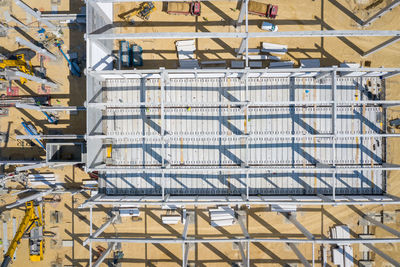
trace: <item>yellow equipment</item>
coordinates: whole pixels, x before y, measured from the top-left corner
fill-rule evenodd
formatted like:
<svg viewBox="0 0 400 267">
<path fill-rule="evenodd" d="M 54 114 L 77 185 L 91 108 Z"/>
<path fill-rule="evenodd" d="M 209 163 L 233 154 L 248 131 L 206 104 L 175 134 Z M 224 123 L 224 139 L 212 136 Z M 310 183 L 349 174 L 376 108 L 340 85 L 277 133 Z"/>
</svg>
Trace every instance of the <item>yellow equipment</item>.
<svg viewBox="0 0 400 267">
<path fill-rule="evenodd" d="M 15 68 L 19 71 L 20 71 L 29 75 L 33 75 L 32 67 L 31 63 L 26 61 L 25 54 L 17 54 L 15 59 L 8 59 L 0 60 L 0 70 L 4 70 L 8 68 Z M 22 77 L 20 78 L 21 84 L 22 84 L 26 83 L 27 79 Z M 5 79 L 0 77 L 0 80 L 5 80 Z"/>
<path fill-rule="evenodd" d="M 151 13 L 153 13 L 156 9 L 156 8 L 153 2 L 142 2 L 139 7 L 135 9 L 131 10 L 120 15 L 118 16 L 120 17 L 125 20 L 125 21 L 130 22 L 133 20 L 132 18 L 137 15 L 139 17 L 145 20 L 148 20 L 150 17 Z"/>
<path fill-rule="evenodd" d="M 13 257 L 17 247 L 25 233 L 29 233 L 30 260 L 36 262 L 43 260 L 44 244 L 43 229 L 44 225 L 43 220 L 43 213 L 41 205 L 33 202 L 35 201 L 27 201 L 26 204 L 26 208 L 25 215 L 10 245 L 4 257 L 1 267 L 7 267 L 10 263 Z"/>
</svg>

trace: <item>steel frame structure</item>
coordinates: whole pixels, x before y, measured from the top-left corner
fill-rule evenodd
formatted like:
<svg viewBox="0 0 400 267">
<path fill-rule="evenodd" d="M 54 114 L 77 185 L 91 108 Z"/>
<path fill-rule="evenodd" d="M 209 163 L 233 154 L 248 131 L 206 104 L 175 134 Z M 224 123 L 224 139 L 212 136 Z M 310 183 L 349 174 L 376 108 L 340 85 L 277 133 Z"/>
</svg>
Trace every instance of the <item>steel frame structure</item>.
<svg viewBox="0 0 400 267">
<path fill-rule="evenodd" d="M 110 248 L 102 255 L 102 260 L 119 243 L 139 243 L 182 244 L 182 266 L 187 266 L 190 243 L 237 243 L 242 257 L 243 266 L 250 266 L 250 242 L 288 243 L 303 264 L 314 266 L 315 260 L 314 251 L 317 244 L 356 244 L 399 243 L 400 238 L 344 239 L 317 239 L 290 215 L 284 214 L 304 235 L 306 239 L 293 239 L 253 238 L 240 219 L 239 221 L 244 237 L 232 239 L 203 239 L 189 238 L 187 235 L 188 223 L 187 219 L 181 237 L 160 239 L 144 238 L 103 238 L 98 236 L 115 220 L 115 215 L 93 234 L 93 207 L 97 205 L 105 205 L 117 208 L 121 206 L 136 206 L 153 205 L 157 206 L 172 205 L 180 206 L 239 205 L 291 205 L 295 206 L 320 205 L 400 205 L 400 198 L 386 194 L 382 195 L 336 195 L 334 189 L 332 195 L 260 196 L 250 195 L 248 188 L 249 173 L 262 170 L 291 171 L 323 170 L 330 172 L 336 181 L 338 171 L 391 170 L 400 170 L 400 166 L 391 164 L 368 166 L 342 166 L 338 164 L 297 167 L 248 167 L 246 151 L 244 167 L 216 168 L 209 167 L 193 168 L 174 167 L 166 164 L 164 153 L 166 141 L 176 136 L 165 135 L 165 109 L 169 107 L 181 107 L 189 105 L 187 103 L 167 102 L 165 98 L 165 88 L 173 78 L 199 78 L 210 77 L 228 78 L 233 77 L 242 79 L 245 86 L 245 100 L 239 102 L 189 103 L 191 106 L 213 106 L 217 107 L 234 105 L 246 108 L 253 106 L 328 106 L 332 108 L 332 132 L 324 135 L 298 135 L 303 137 L 329 138 L 333 145 L 332 154 L 336 156 L 336 142 L 342 137 L 400 137 L 398 134 L 379 133 L 373 134 L 340 134 L 336 132 L 337 108 L 341 106 L 352 105 L 358 106 L 377 105 L 384 108 L 399 105 L 400 101 L 390 101 L 382 100 L 340 101 L 335 98 L 337 78 L 343 76 L 372 77 L 380 76 L 387 78 L 400 74 L 400 68 L 341 68 L 337 67 L 323 68 L 277 69 L 250 69 L 247 55 L 249 50 L 248 44 L 249 38 L 316 37 L 386 36 L 391 36 L 397 39 L 400 35 L 400 31 L 333 31 L 265 32 L 248 32 L 248 0 L 244 0 L 236 26 L 240 26 L 245 19 L 245 32 L 217 32 L 167 33 L 163 32 L 151 33 L 136 33 L 116 34 L 108 32 L 102 33 L 93 33 L 89 13 L 86 33 L 88 62 L 86 74 L 87 74 L 87 133 L 85 137 L 89 143 L 95 140 L 112 139 L 134 140 L 139 139 L 159 139 L 162 147 L 160 167 L 117 167 L 117 168 L 104 165 L 94 166 L 86 166 L 86 170 L 105 172 L 112 170 L 129 171 L 147 171 L 161 173 L 163 178 L 167 171 L 182 172 L 228 171 L 245 173 L 246 193 L 240 196 L 229 195 L 221 196 L 202 195 L 180 196 L 166 194 L 162 183 L 162 194 L 156 196 L 138 195 L 118 196 L 99 193 L 85 201 L 79 208 L 89 208 L 90 216 L 90 228 L 89 237 L 84 241 L 84 245 L 89 245 L 89 266 L 92 266 L 92 242 L 107 242 Z M 246 60 L 245 69 L 232 70 L 228 69 L 191 69 L 167 70 L 162 68 L 151 70 L 94 70 L 91 64 L 92 46 L 96 45 L 104 48 L 103 41 L 121 39 L 175 39 L 178 38 L 242 38 L 243 50 Z M 253 77 L 311 77 L 317 79 L 328 77 L 332 79 L 332 99 L 328 101 L 249 102 L 248 79 Z M 151 107 L 160 109 L 160 134 L 151 136 L 129 135 L 101 135 L 90 131 L 91 113 L 103 110 L 122 107 L 127 108 L 136 108 Z M 95 84 L 110 78 L 121 79 L 159 79 L 161 96 L 160 102 L 112 103 L 90 99 Z M 87 13 L 91 6 L 107 22 L 106 16 L 97 3 L 136 2 L 140 0 L 87 0 Z M 313 254 L 311 265 L 293 244 L 312 244 Z M 234 136 L 201 136 L 197 138 L 228 138 L 245 139 L 245 151 L 249 149 L 248 140 L 257 136 L 238 135 Z M 190 135 L 179 135 L 180 138 L 194 138 Z M 295 138 L 295 134 L 286 136 L 283 138 Z M 270 135 L 262 135 L 271 138 L 275 138 Z M 94 154 L 99 151 L 87 151 Z M 184 1 L 182 0 L 164 0 L 168 1 Z M 389 44 L 383 44 L 379 49 Z"/>
</svg>

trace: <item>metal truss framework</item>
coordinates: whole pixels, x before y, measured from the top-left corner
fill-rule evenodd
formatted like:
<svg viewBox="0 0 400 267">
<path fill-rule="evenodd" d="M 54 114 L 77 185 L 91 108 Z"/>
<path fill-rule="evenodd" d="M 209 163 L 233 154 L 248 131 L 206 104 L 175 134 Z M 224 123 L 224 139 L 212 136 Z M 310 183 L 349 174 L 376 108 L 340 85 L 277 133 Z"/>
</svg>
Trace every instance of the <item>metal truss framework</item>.
<svg viewBox="0 0 400 267">
<path fill-rule="evenodd" d="M 96 71 L 87 65 L 88 90 L 93 88 L 94 84 L 107 79 L 160 79 L 161 98 L 159 103 L 140 102 L 136 103 L 111 103 L 95 101 L 89 98 L 86 104 L 89 123 L 90 113 L 113 108 L 133 108 L 154 107 L 160 109 L 160 134 L 151 136 L 125 135 L 104 135 L 92 133 L 89 126 L 86 138 L 89 142 L 98 139 L 120 139 L 131 140 L 139 138 L 153 138 L 162 141 L 163 150 L 168 139 L 175 136 L 165 135 L 165 108 L 171 107 L 194 106 L 239 106 L 245 109 L 252 106 L 332 106 L 332 132 L 324 135 L 301 135 L 301 137 L 331 138 L 335 157 L 336 140 L 345 137 L 360 137 L 369 135 L 341 135 L 336 132 L 337 107 L 350 105 L 361 106 L 379 106 L 385 108 L 398 105 L 400 101 L 371 100 L 351 101 L 338 101 L 335 97 L 337 77 L 354 75 L 358 77 L 379 77 L 387 78 L 400 74 L 400 68 L 314 68 L 253 70 L 248 68 L 248 42 L 250 38 L 315 37 L 392 36 L 396 41 L 400 31 L 310 31 L 288 32 L 248 32 L 248 0 L 244 0 L 236 26 L 240 26 L 245 18 L 245 32 L 232 32 L 164 33 L 129 33 L 124 34 L 102 33 L 92 33 L 87 30 L 87 54 L 90 60 L 92 43 L 101 46 L 100 41 L 122 39 L 165 39 L 188 38 L 242 38 L 243 50 L 246 60 L 246 68 L 241 70 L 219 69 L 198 70 L 194 69 L 168 70 L 163 69 L 153 70 L 126 70 Z M 79 208 L 90 208 L 90 236 L 84 241 L 84 245 L 88 244 L 90 253 L 89 266 L 92 266 L 92 242 L 107 242 L 110 248 L 102 255 L 101 260 L 119 243 L 137 243 L 182 244 L 182 266 L 188 266 L 188 252 L 193 243 L 236 243 L 240 251 L 243 265 L 250 266 L 250 243 L 256 242 L 265 243 L 287 243 L 305 266 L 315 266 L 314 245 L 343 243 L 348 244 L 374 244 L 391 242 L 400 244 L 400 239 L 396 234 L 396 238 L 348 239 L 317 239 L 290 214 L 284 214 L 304 235 L 306 239 L 281 239 L 252 237 L 238 214 L 236 218 L 243 232 L 243 237 L 232 239 L 196 239 L 187 235 L 189 221 L 187 217 L 181 237 L 159 239 L 139 238 L 101 238 L 102 232 L 115 220 L 114 216 L 93 233 L 92 216 L 93 205 L 125 206 L 164 205 L 227 205 L 290 205 L 294 206 L 317 205 L 372 205 L 377 204 L 400 205 L 400 198 L 389 195 L 367 195 L 337 196 L 334 189 L 332 195 L 298 196 L 255 196 L 249 194 L 248 185 L 249 173 L 261 170 L 308 171 L 313 170 L 330 172 L 334 178 L 339 171 L 390 170 L 400 170 L 400 166 L 389 164 L 369 166 L 341 166 L 336 164 L 299 167 L 249 167 L 246 159 L 243 167 L 223 168 L 178 168 L 167 165 L 163 151 L 160 168 L 114 168 L 105 165 L 87 166 L 87 170 L 105 172 L 112 170 L 129 171 L 147 171 L 161 173 L 163 177 L 166 171 L 183 172 L 228 171 L 245 173 L 247 192 L 240 196 L 177 196 L 165 194 L 163 183 L 161 196 L 138 195 L 134 196 L 110 196 L 100 193 L 85 201 Z M 249 102 L 249 78 L 253 77 L 312 77 L 317 80 L 327 77 L 332 79 L 332 97 L 331 101 L 309 102 Z M 165 88 L 173 78 L 206 78 L 211 76 L 222 78 L 239 77 L 246 87 L 245 100 L 240 102 L 222 103 L 174 103 L 165 101 Z M 314 248 L 311 263 L 296 249 L 295 244 L 310 244 Z M 133 2 L 140 0 L 89 0 L 87 5 L 95 5 L 98 10 L 97 3 Z M 370 135 L 372 137 L 399 137 L 399 135 L 384 132 Z M 246 139 L 246 150 L 248 150 L 248 140 L 256 136 L 238 135 L 230 138 Z M 392 43 L 391 41 L 367 52 L 370 54 Z M 223 136 L 211 136 L 207 135 L 200 138 L 228 138 Z M 285 138 L 293 138 L 297 135 L 289 135 Z M 193 138 L 188 135 L 181 138 Z M 331 185 L 335 188 L 335 182 Z"/>
<path fill-rule="evenodd" d="M 180 237 L 160 238 L 128 238 L 120 237 L 110 238 L 100 237 L 110 224 L 114 223 L 118 216 L 115 211 L 107 221 L 93 233 L 93 208 L 91 204 L 89 207 L 90 225 L 90 236 L 83 241 L 83 246 L 89 245 L 89 266 L 98 266 L 117 245 L 121 243 L 146 244 L 182 244 L 182 256 L 181 265 L 184 267 L 188 266 L 189 258 L 189 251 L 194 244 L 215 243 L 235 243 L 240 252 L 242 265 L 247 267 L 251 266 L 250 251 L 250 243 L 284 243 L 288 245 L 299 259 L 304 266 L 315 266 L 315 245 L 334 245 L 338 244 L 343 245 L 363 244 L 385 260 L 397 266 L 399 262 L 377 248 L 374 244 L 393 243 L 400 243 L 400 233 L 394 229 L 383 224 L 375 220 L 369 216 L 356 210 L 356 213 L 361 215 L 361 217 L 377 227 L 382 228 L 396 237 L 376 238 L 360 238 L 362 237 L 344 239 L 322 238 L 317 238 L 302 225 L 296 218 L 296 212 L 278 212 L 290 222 L 304 235 L 304 239 L 298 238 L 279 238 L 258 238 L 256 234 L 250 233 L 245 222 L 247 214 L 245 210 L 236 210 L 234 213 L 235 222 L 239 225 L 242 231 L 242 236 L 234 238 L 198 238 L 194 236 L 188 236 L 188 226 L 194 223 L 195 212 L 193 211 L 183 213 L 183 221 L 184 227 Z M 92 264 L 92 250 L 93 242 L 108 243 L 108 249 Z M 312 259 L 307 259 L 296 246 L 300 244 L 307 244 L 312 246 Z M 321 263 L 325 264 L 325 259 L 323 258 Z"/>
</svg>

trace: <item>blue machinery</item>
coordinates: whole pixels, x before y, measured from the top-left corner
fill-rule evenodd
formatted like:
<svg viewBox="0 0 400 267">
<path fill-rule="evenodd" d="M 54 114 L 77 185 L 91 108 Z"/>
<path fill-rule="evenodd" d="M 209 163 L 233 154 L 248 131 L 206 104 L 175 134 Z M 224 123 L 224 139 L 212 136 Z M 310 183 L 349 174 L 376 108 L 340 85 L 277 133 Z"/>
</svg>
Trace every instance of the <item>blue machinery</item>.
<svg viewBox="0 0 400 267">
<path fill-rule="evenodd" d="M 60 44 L 59 43 L 55 45 L 59 48 L 59 49 L 62 54 L 67 61 L 69 65 L 69 68 L 71 72 L 74 76 L 80 77 L 81 75 L 81 71 L 78 65 L 75 61 L 71 61 L 66 55 L 62 49 Z"/>
<path fill-rule="evenodd" d="M 32 136 L 38 135 L 38 133 L 34 126 L 28 123 L 24 122 L 21 123 L 25 130 L 29 135 L 34 135 Z M 46 149 L 44 145 L 39 139 L 35 138 L 36 141 L 45 151 Z"/>
</svg>

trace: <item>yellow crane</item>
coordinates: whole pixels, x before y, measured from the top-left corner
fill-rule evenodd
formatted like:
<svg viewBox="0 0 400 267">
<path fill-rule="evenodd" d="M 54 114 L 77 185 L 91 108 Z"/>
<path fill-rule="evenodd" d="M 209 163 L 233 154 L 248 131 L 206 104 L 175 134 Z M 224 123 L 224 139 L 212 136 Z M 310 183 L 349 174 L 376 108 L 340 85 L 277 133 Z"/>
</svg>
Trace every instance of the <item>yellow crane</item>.
<svg viewBox="0 0 400 267">
<path fill-rule="evenodd" d="M 0 70 L 11 69 L 17 69 L 17 70 L 32 76 L 34 75 L 30 61 L 29 57 L 31 57 L 25 53 L 19 53 L 14 56 L 7 59 L 0 60 Z M 27 79 L 21 76 L 20 80 L 22 84 L 26 83 Z M 0 77 L 0 80 L 5 80 L 5 79 Z"/>
<path fill-rule="evenodd" d="M 43 212 L 41 204 L 33 201 L 29 201 L 25 204 L 26 206 L 25 215 L 4 257 L 1 267 L 6 267 L 9 265 L 20 242 L 25 233 L 29 233 L 30 261 L 37 262 L 43 260 L 44 244 L 44 239 L 43 230 L 44 226 L 43 217 Z"/>
</svg>

